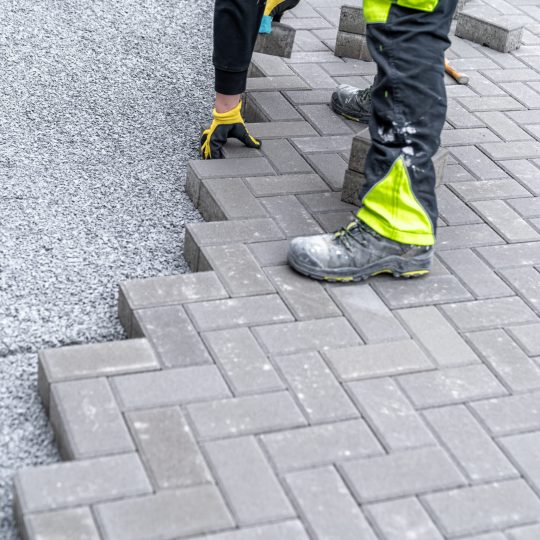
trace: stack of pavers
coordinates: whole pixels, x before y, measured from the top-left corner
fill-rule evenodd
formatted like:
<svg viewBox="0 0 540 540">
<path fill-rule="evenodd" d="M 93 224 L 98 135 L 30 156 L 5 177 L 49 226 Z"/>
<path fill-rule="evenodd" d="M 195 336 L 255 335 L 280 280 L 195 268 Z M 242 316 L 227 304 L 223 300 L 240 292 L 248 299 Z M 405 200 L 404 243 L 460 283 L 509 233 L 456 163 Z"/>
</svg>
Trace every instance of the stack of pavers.
<svg viewBox="0 0 540 540">
<path fill-rule="evenodd" d="M 341 9 L 341 13 L 335 49 L 335 55 L 339 57 L 344 57 L 366 61 L 373 61 L 367 45 L 366 30 L 366 24 L 363 13 L 362 7 L 344 6 Z"/>
</svg>

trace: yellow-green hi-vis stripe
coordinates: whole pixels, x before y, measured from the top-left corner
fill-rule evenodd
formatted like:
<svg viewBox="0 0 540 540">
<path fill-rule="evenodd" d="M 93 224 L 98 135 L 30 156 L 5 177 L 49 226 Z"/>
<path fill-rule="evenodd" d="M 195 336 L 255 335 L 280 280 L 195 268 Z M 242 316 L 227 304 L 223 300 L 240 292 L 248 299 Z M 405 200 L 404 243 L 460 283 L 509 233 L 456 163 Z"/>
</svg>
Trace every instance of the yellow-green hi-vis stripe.
<svg viewBox="0 0 540 540">
<path fill-rule="evenodd" d="M 397 0 L 395 3 L 388 0 L 364 0 L 363 7 L 365 20 L 368 24 L 381 23 L 385 23 L 388 19 L 390 9 L 393 3 L 402 6 L 422 11 L 433 12 L 438 4 L 438 0 Z"/>
</svg>

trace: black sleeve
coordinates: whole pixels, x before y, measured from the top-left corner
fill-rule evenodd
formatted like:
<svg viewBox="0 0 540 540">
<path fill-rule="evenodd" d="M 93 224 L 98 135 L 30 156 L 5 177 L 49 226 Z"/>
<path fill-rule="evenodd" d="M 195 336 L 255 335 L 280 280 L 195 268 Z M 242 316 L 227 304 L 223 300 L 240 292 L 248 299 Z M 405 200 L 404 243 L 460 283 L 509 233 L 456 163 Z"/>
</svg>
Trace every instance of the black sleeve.
<svg viewBox="0 0 540 540">
<path fill-rule="evenodd" d="M 228 95 L 240 94 L 245 91 L 248 70 L 265 6 L 265 0 L 216 0 L 214 16 L 214 42 L 213 61 L 215 68 L 215 88 L 217 92 Z"/>
</svg>

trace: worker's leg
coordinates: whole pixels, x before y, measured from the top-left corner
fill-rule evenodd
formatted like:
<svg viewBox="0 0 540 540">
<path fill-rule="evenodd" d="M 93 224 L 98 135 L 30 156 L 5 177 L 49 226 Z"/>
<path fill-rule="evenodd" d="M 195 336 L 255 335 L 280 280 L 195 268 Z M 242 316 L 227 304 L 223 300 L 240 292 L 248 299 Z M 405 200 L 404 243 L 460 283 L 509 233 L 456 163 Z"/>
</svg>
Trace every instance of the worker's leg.
<svg viewBox="0 0 540 540">
<path fill-rule="evenodd" d="M 367 157 L 365 173 L 367 181 L 361 194 L 362 206 L 357 216 L 382 236 L 405 244 L 430 245 L 435 243 L 437 208 L 435 193 L 435 174 L 432 158 L 440 144 L 440 136 L 445 120 L 447 105 L 444 83 L 444 53 L 449 45 L 448 35 L 457 0 L 441 0 L 432 13 L 392 4 L 387 11 L 384 3 L 377 0 L 365 0 L 365 15 L 368 22 L 367 34 L 370 51 L 379 69 L 371 92 L 372 102 L 372 115 L 370 123 L 372 147 Z M 418 0 L 408 0 L 413 5 L 418 5 Z"/>
</svg>

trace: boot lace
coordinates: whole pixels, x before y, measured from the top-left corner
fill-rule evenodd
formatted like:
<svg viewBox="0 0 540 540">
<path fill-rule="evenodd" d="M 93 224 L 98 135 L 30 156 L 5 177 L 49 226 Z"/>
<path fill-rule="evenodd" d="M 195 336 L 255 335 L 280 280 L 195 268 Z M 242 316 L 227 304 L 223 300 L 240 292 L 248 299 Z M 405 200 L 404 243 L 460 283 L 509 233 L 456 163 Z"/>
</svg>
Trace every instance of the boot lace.
<svg viewBox="0 0 540 540">
<path fill-rule="evenodd" d="M 334 233 L 334 237 L 337 242 L 344 246 L 347 251 L 351 251 L 356 243 L 362 247 L 367 247 L 368 243 L 366 236 L 369 232 L 364 225 L 359 219 L 356 219 L 346 226 L 341 228 Z"/>
</svg>

